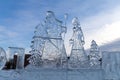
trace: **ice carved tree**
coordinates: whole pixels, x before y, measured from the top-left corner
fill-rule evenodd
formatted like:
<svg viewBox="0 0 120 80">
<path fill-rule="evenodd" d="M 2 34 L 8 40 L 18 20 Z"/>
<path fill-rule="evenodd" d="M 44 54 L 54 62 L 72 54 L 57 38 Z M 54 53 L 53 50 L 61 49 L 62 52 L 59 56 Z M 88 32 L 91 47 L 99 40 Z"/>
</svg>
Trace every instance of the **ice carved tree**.
<svg viewBox="0 0 120 80">
<path fill-rule="evenodd" d="M 101 56 L 100 58 L 100 52 L 98 46 L 94 40 L 92 40 L 91 45 L 89 57 L 90 61 L 90 66 L 94 66 L 92 67 L 96 66 L 100 66 L 100 60 Z"/>
<path fill-rule="evenodd" d="M 43 61 L 42 60 L 42 53 L 44 46 L 45 41 L 42 39 L 41 40 L 41 36 L 46 36 L 45 28 L 44 28 L 42 24 L 38 24 L 35 28 L 33 39 L 31 42 L 31 46 L 30 46 L 32 50 L 30 51 L 31 55 L 32 56 L 28 59 L 30 63 L 31 64 L 37 66 L 42 66 Z"/>
<path fill-rule="evenodd" d="M 87 60 L 87 55 L 85 53 L 83 45 L 85 44 L 84 40 L 84 36 L 81 28 L 80 25 L 78 18 L 74 18 L 72 21 L 73 27 L 74 25 L 73 30 L 73 35 L 71 39 L 70 40 L 71 45 L 72 47 L 69 61 L 70 67 L 74 68 L 85 67 L 85 64 Z"/>
</svg>

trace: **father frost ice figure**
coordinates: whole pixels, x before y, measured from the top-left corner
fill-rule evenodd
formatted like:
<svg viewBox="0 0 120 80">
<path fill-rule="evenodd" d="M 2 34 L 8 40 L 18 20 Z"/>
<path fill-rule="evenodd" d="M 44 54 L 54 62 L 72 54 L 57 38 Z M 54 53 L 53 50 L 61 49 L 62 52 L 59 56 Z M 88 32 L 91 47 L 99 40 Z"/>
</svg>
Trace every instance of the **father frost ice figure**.
<svg viewBox="0 0 120 80">
<path fill-rule="evenodd" d="M 42 66 L 46 68 L 53 67 L 60 67 L 60 66 L 64 67 L 64 63 L 66 63 L 67 57 L 64 45 L 64 40 L 62 38 L 62 34 L 65 34 L 66 32 L 66 26 L 62 26 L 62 22 L 56 19 L 54 13 L 51 11 L 47 11 L 46 17 L 44 22 L 41 24 L 40 24 L 36 27 L 35 36 L 33 38 L 33 42 L 34 40 L 32 47 L 32 51 L 30 52 L 34 53 L 35 49 L 37 52 L 38 55 L 39 53 L 41 60 L 42 58 L 43 63 Z"/>
</svg>

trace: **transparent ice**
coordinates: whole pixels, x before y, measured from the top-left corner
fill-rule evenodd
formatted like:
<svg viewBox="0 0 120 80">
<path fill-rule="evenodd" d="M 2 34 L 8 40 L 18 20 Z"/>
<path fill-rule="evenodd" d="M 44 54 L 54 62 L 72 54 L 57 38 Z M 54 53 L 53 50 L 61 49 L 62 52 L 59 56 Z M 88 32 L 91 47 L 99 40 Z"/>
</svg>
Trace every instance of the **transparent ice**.
<svg viewBox="0 0 120 80">
<path fill-rule="evenodd" d="M 96 66 L 96 68 L 100 67 L 100 61 L 101 57 L 100 56 L 100 52 L 98 46 L 94 40 L 92 40 L 91 45 L 89 57 L 90 62 L 90 66 L 95 68 Z"/>
<path fill-rule="evenodd" d="M 109 79 L 119 80 L 120 78 L 120 52 L 114 51 L 116 52 L 112 52 L 104 51 L 102 55 L 102 68 L 104 69 L 105 73 L 105 79 L 111 80 Z"/>
<path fill-rule="evenodd" d="M 71 53 L 69 58 L 67 58 L 66 52 L 64 44 L 64 36 L 67 31 L 66 24 L 66 20 L 64 26 L 63 23 L 59 20 L 57 19 L 52 11 L 47 11 L 45 20 L 41 23 L 36 26 L 35 29 L 33 39 L 31 42 L 31 52 L 30 50 L 31 55 L 28 59 L 30 63 L 26 68 L 20 68 L 23 67 L 24 59 L 24 49 L 22 48 L 23 49 L 16 47 L 9 47 L 9 51 L 12 55 L 11 54 L 10 58 L 13 58 L 13 55 L 16 54 L 18 58 L 17 61 L 17 69 L 13 70 L 2 70 L 0 72 L 0 80 L 120 80 L 120 53 L 119 51 L 113 52 L 114 51 L 110 52 L 106 51 L 102 52 L 102 56 L 100 56 L 100 50 L 98 47 L 98 46 L 94 40 L 91 43 L 90 53 L 87 56 L 84 48 L 84 46 L 85 42 L 83 33 L 78 18 L 74 18 L 72 21 L 73 27 L 73 34 L 71 40 L 70 38 L 71 49 Z M 0 49 L 0 68 L 2 69 L 3 65 L 6 61 L 5 56 L 6 58 L 6 54 L 5 52 L 1 47 Z M 65 14 L 65 19 L 67 19 L 67 14 Z"/>
<path fill-rule="evenodd" d="M 63 36 L 61 35 L 66 33 L 66 28 L 67 30 L 66 26 L 64 26 L 62 25 L 62 21 L 59 20 L 55 18 L 55 16 L 53 12 L 51 11 L 47 11 L 46 16 L 46 17 L 43 23 L 39 24 L 35 29 L 35 35 L 34 35 L 31 47 L 33 49 L 30 51 L 32 55 L 29 59 L 31 61 L 29 62 L 35 65 L 36 63 L 37 65 L 38 61 L 42 61 L 39 63 L 42 63 L 42 66 L 47 67 L 49 66 L 50 68 L 50 65 L 47 64 L 51 64 L 51 68 L 52 67 L 57 67 L 55 66 L 60 65 L 64 66 L 64 64 L 63 64 L 67 59 L 66 51 L 64 45 L 64 41 L 62 37 Z M 35 55 L 39 55 L 39 59 L 38 56 Z M 37 59 L 37 63 L 36 62 Z"/>
<path fill-rule="evenodd" d="M 7 60 L 6 55 L 6 53 L 4 49 L 0 47 L 0 68 L 1 70 L 4 66 Z"/>
<path fill-rule="evenodd" d="M 9 57 L 13 59 L 14 54 L 15 55 L 17 56 L 16 69 L 24 69 L 24 63 L 25 49 L 24 48 L 14 47 L 9 47 L 9 53 L 12 57 Z"/>
<path fill-rule="evenodd" d="M 70 38 L 70 43 L 72 46 L 70 57 L 69 61 L 70 67 L 74 68 L 87 67 L 85 65 L 88 59 L 87 60 L 87 56 L 84 50 L 84 46 L 83 45 L 85 44 L 84 37 L 82 30 L 80 26 L 80 25 L 79 21 L 77 17 L 75 17 L 75 19 L 74 17 L 72 21 L 73 27 L 73 35 L 71 39 Z"/>
</svg>

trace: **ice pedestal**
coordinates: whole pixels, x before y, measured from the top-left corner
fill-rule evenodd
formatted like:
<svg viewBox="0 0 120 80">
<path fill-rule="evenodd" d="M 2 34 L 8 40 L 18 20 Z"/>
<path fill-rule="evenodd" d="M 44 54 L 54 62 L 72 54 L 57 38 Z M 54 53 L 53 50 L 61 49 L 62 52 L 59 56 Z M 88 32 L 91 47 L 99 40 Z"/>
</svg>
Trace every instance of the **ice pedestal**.
<svg viewBox="0 0 120 80">
<path fill-rule="evenodd" d="M 23 73 L 21 77 L 24 79 L 22 80 L 104 80 L 103 77 L 104 79 L 103 75 L 104 75 L 101 69 L 90 69 L 92 70 L 84 69 L 75 69 L 77 70 L 73 69 L 75 70 L 61 69 L 39 69 L 35 68 L 37 69 L 26 69 L 25 73 Z"/>
</svg>

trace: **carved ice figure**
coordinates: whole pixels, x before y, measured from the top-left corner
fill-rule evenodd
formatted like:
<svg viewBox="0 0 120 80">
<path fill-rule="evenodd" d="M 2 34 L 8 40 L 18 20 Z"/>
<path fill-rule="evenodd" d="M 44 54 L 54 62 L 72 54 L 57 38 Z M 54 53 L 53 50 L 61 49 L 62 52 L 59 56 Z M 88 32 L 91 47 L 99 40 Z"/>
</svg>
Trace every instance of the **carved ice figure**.
<svg viewBox="0 0 120 80">
<path fill-rule="evenodd" d="M 120 56 L 120 52 L 103 52 L 102 57 L 102 67 L 105 72 L 105 79 L 109 79 L 110 80 L 110 79 L 119 80 L 120 78 L 120 73 L 119 75 L 120 68 L 120 64 L 118 60 L 119 60 Z"/>
<path fill-rule="evenodd" d="M 24 67 L 24 61 L 25 49 L 24 48 L 14 47 L 9 47 L 9 52 L 11 55 L 12 56 L 17 55 L 16 70 L 17 69 L 23 69 Z"/>
<path fill-rule="evenodd" d="M 4 67 L 7 60 L 6 55 L 6 53 L 4 49 L 0 47 L 0 69 L 2 69 Z"/>
<path fill-rule="evenodd" d="M 59 64 L 58 63 L 58 62 L 54 60 L 58 59 L 56 60 L 60 59 L 61 61 L 59 63 L 62 64 L 62 61 L 67 60 L 67 57 L 64 45 L 64 41 L 62 37 L 62 34 L 65 33 L 66 33 L 66 26 L 62 26 L 62 22 L 55 18 L 55 16 L 53 12 L 51 11 L 47 11 L 46 17 L 44 22 L 43 23 L 38 25 L 36 28 L 35 33 L 35 37 L 34 35 L 32 43 L 31 47 L 32 49 L 30 52 L 33 54 L 38 54 L 41 58 L 43 60 L 50 61 L 50 60 L 54 62 L 55 64 Z M 31 60 L 31 59 L 29 59 L 33 62 L 31 63 L 36 62 Z M 43 64 L 44 66 L 44 61 Z"/>
<path fill-rule="evenodd" d="M 98 46 L 94 40 L 92 40 L 91 45 L 89 57 L 90 62 L 90 66 L 96 67 L 100 67 L 100 52 Z"/>
<path fill-rule="evenodd" d="M 85 44 L 84 39 L 83 33 L 81 28 L 80 25 L 78 18 L 74 18 L 72 21 L 73 27 L 74 25 L 73 30 L 73 35 L 71 39 L 70 40 L 71 45 L 72 43 L 72 47 L 70 56 L 69 63 L 71 67 L 76 67 L 77 68 L 81 66 L 82 67 L 83 65 L 84 67 L 87 59 L 87 55 L 85 53 L 83 45 Z"/>
</svg>

